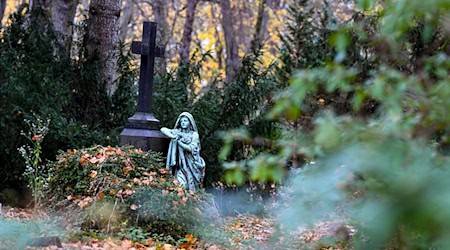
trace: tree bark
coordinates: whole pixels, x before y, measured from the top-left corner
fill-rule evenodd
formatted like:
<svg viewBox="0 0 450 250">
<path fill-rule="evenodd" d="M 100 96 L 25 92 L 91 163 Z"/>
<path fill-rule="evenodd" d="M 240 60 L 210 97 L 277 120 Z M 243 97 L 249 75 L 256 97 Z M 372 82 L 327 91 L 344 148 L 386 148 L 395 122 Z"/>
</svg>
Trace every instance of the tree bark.
<svg viewBox="0 0 450 250">
<path fill-rule="evenodd" d="M 214 30 L 216 42 L 215 45 L 215 47 L 217 58 L 218 67 L 219 71 L 222 71 L 224 67 L 223 63 L 224 59 L 223 50 L 224 50 L 223 45 L 220 34 L 220 20 L 214 19 L 213 22 L 214 22 L 215 30 Z M 215 5 L 212 5 L 211 8 L 211 16 L 216 16 L 216 10 Z"/>
<path fill-rule="evenodd" d="M 51 17 L 54 29 L 57 34 L 57 39 L 59 44 L 61 48 L 61 53 L 66 53 L 64 54 L 70 55 L 70 51 L 72 42 L 73 32 L 73 23 L 75 16 L 77 7 L 79 0 L 53 0 L 51 3 Z"/>
<path fill-rule="evenodd" d="M 262 0 L 260 3 L 258 10 L 256 26 L 255 27 L 255 32 L 254 37 L 251 44 L 251 49 L 254 53 L 255 52 L 260 49 L 261 46 L 266 37 L 266 31 L 268 20 L 268 14 L 266 10 L 267 0 Z"/>
<path fill-rule="evenodd" d="M 50 0 L 30 0 L 29 5 L 30 9 L 33 10 L 42 9 L 44 10 L 48 8 L 50 4 Z"/>
<path fill-rule="evenodd" d="M 0 0 L 0 28 L 2 25 L 2 19 L 3 19 L 6 7 L 6 0 Z"/>
<path fill-rule="evenodd" d="M 195 17 L 195 11 L 196 7 L 199 2 L 199 0 L 188 0 L 186 10 L 186 18 L 184 26 L 183 36 L 182 36 L 180 52 L 180 59 L 181 63 L 189 63 L 190 57 L 190 47 L 192 39 L 193 25 L 194 25 Z"/>
<path fill-rule="evenodd" d="M 122 0 L 92 0 L 89 10 L 88 30 L 87 32 L 86 43 L 87 57 L 91 59 L 97 59 L 100 63 L 101 68 L 99 74 L 99 76 L 105 87 L 108 95 L 111 96 L 115 90 L 113 84 L 116 79 L 117 59 L 118 30 L 119 19 Z"/>
<path fill-rule="evenodd" d="M 240 61 L 238 55 L 238 46 L 236 41 L 235 32 L 233 26 L 233 17 L 232 19 L 230 0 L 221 0 L 220 2 L 222 17 L 222 26 L 224 33 L 226 49 L 226 82 L 232 81 L 235 77 L 240 68 Z"/>
<path fill-rule="evenodd" d="M 166 51 L 166 48 L 169 41 L 169 37 L 168 34 L 170 30 L 167 20 L 168 13 L 167 12 L 167 0 L 154 0 L 152 4 L 153 14 L 154 14 L 155 20 L 158 24 L 158 28 L 156 44 L 164 50 L 162 51 Z M 166 72 L 166 62 L 165 58 L 158 58 L 155 62 L 155 72 L 159 75 L 163 76 Z"/>
</svg>

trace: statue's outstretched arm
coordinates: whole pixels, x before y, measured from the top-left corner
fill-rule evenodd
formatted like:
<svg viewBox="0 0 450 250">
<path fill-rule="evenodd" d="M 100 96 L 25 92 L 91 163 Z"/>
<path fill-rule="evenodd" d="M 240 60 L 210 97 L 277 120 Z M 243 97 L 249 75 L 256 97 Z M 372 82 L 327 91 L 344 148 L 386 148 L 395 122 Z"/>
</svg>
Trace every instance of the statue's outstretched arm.
<svg viewBox="0 0 450 250">
<path fill-rule="evenodd" d="M 177 131 L 173 131 L 176 129 L 171 129 L 164 127 L 163 126 L 160 130 L 163 134 L 172 139 L 175 139 L 177 136 L 175 132 Z"/>
</svg>

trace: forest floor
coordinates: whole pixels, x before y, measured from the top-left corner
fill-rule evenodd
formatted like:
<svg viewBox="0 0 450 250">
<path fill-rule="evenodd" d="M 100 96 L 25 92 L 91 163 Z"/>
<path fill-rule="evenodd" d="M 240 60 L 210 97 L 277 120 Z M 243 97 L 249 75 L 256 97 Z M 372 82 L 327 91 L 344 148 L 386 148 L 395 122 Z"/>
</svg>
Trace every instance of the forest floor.
<svg viewBox="0 0 450 250">
<path fill-rule="evenodd" d="M 62 248 L 55 245 L 43 247 L 27 247 L 26 249 L 46 250 L 53 249 L 74 249 L 91 250 L 110 249 L 114 250 L 131 249 L 169 250 L 176 249 L 184 249 L 189 250 L 198 249 L 219 250 L 232 248 L 233 249 L 274 249 L 274 246 L 280 246 L 280 241 L 290 240 L 295 239 L 297 243 L 292 245 L 282 243 L 283 249 L 297 248 L 298 244 L 308 244 L 315 249 L 344 249 L 341 244 L 317 244 L 322 239 L 329 237 L 333 237 L 347 241 L 354 233 L 353 229 L 342 223 L 342 221 L 326 222 L 319 223 L 312 229 L 300 229 L 292 234 L 274 239 L 276 228 L 275 220 L 271 217 L 265 216 L 264 217 L 250 214 L 237 214 L 239 215 L 225 217 L 223 228 L 230 236 L 229 240 L 230 244 L 226 247 L 209 242 L 207 238 L 200 240 L 191 235 L 186 235 L 184 243 L 180 244 L 176 246 L 159 242 L 149 238 L 138 243 L 127 239 L 121 239 L 117 237 L 98 238 L 92 237 L 81 240 L 75 240 L 67 241 L 61 238 L 62 244 Z M 8 207 L 3 207 L 0 212 L 0 216 L 7 220 L 22 221 L 37 219 L 44 219 L 49 217 L 43 212 L 38 212 L 28 209 L 24 209 Z"/>
</svg>

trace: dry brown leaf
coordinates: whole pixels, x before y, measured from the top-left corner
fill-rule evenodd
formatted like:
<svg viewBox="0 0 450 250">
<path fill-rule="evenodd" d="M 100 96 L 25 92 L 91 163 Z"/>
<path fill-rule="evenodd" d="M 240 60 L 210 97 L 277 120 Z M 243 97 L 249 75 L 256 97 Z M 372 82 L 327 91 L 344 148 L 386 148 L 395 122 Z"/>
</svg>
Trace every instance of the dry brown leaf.
<svg viewBox="0 0 450 250">
<path fill-rule="evenodd" d="M 132 247 L 133 246 L 133 242 L 130 240 L 123 240 L 121 244 L 121 248 L 124 249 L 128 249 Z"/>
<path fill-rule="evenodd" d="M 95 178 L 97 175 L 97 171 L 94 170 L 93 169 L 89 175 L 91 178 Z"/>
<path fill-rule="evenodd" d="M 96 197 L 98 201 L 99 200 L 100 200 L 104 198 L 105 196 L 106 195 L 102 192 L 100 192 L 99 195 L 98 193 Z"/>
<path fill-rule="evenodd" d="M 80 158 L 79 163 L 83 165 L 88 162 L 87 157 L 84 155 Z"/>
<path fill-rule="evenodd" d="M 164 244 L 162 249 L 166 250 L 170 250 L 175 249 L 172 245 L 168 244 Z"/>
</svg>

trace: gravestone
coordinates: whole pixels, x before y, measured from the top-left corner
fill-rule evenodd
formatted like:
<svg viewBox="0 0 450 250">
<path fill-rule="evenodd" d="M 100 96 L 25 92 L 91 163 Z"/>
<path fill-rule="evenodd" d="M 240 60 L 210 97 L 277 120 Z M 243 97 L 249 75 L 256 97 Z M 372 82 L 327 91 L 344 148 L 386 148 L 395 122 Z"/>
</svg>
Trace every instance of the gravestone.
<svg viewBox="0 0 450 250">
<path fill-rule="evenodd" d="M 142 41 L 133 41 L 131 45 L 132 53 L 141 55 L 138 101 L 137 106 L 137 112 L 129 119 L 120 135 L 120 145 L 132 145 L 145 151 L 150 150 L 166 153 L 168 148 L 169 139 L 160 132 L 160 123 L 152 112 L 152 102 L 153 76 L 155 57 L 163 57 L 164 51 L 156 46 L 156 32 L 157 24 L 153 22 L 144 22 L 143 29 Z"/>
</svg>

